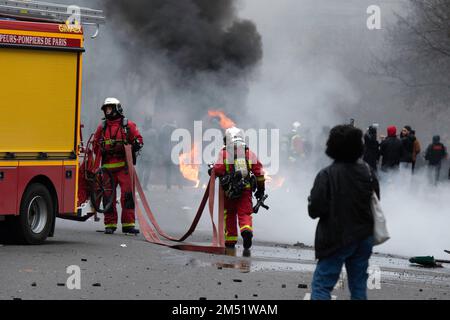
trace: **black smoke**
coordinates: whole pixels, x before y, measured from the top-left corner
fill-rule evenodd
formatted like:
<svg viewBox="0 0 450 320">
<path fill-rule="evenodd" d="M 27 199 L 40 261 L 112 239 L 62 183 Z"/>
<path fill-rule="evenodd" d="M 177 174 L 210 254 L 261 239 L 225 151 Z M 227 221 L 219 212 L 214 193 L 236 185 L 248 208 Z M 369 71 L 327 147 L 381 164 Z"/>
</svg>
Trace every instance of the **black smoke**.
<svg viewBox="0 0 450 320">
<path fill-rule="evenodd" d="M 226 70 L 245 70 L 253 68 L 262 59 L 262 41 L 256 27 L 251 21 L 239 19 L 236 13 L 235 0 L 129 0 L 125 1 L 111 0 L 103 0 L 107 15 L 110 21 L 123 23 L 121 28 L 125 34 L 126 44 L 132 52 L 141 52 L 149 48 L 158 50 L 166 55 L 183 73 L 210 72 L 216 72 Z"/>
<path fill-rule="evenodd" d="M 155 97 L 156 111 L 164 111 L 165 115 L 175 114 L 179 111 L 188 110 L 192 118 L 199 119 L 210 109 L 224 109 L 233 115 L 239 112 L 242 116 L 248 89 L 248 79 L 263 58 L 262 39 L 254 23 L 238 17 L 235 0 L 102 0 L 109 24 L 113 26 L 116 37 L 125 49 L 129 62 L 125 67 L 124 73 L 132 71 L 140 77 Z M 159 79 L 154 77 L 155 71 L 163 73 Z"/>
</svg>

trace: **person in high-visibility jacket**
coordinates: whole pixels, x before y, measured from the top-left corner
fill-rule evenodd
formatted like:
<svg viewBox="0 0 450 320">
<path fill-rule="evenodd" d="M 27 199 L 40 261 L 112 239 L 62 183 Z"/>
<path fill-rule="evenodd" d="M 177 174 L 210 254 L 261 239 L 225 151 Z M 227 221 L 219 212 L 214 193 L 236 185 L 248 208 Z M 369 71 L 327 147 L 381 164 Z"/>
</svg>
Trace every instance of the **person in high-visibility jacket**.
<svg viewBox="0 0 450 320">
<path fill-rule="evenodd" d="M 227 130 L 225 136 L 225 145 L 219 154 L 219 158 L 213 169 L 215 173 L 220 179 L 225 192 L 225 201 L 224 205 L 225 213 L 225 244 L 227 248 L 234 248 L 238 239 L 237 219 L 238 220 L 241 234 L 243 241 L 244 249 L 250 249 L 252 245 L 253 231 L 252 212 L 253 214 L 252 191 L 256 189 L 255 197 L 259 200 L 265 195 L 265 179 L 262 165 L 255 154 L 246 146 L 243 131 L 234 127 Z"/>
<path fill-rule="evenodd" d="M 102 122 L 98 127 L 94 135 L 93 146 L 95 154 L 101 153 L 102 159 L 102 167 L 110 171 L 114 179 L 116 186 L 120 186 L 121 192 L 121 203 L 122 211 L 121 220 L 123 233 L 139 234 L 139 230 L 135 228 L 135 206 L 130 176 L 130 169 L 127 165 L 124 144 L 131 144 L 134 152 L 138 152 L 143 146 L 143 139 L 135 123 L 124 117 L 123 109 L 119 100 L 115 98 L 107 98 L 102 107 L 105 117 Z M 104 213 L 105 234 L 113 234 L 117 229 L 117 222 L 118 218 L 115 198 L 112 206 L 108 211 Z M 105 197 L 109 196 L 106 193 Z"/>
</svg>

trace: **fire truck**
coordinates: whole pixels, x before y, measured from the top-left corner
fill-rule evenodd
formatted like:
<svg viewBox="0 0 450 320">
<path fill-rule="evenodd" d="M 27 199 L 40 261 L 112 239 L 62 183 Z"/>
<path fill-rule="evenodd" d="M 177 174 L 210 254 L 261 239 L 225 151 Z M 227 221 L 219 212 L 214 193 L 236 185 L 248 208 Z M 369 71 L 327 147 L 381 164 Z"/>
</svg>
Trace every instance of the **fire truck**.
<svg viewBox="0 0 450 320">
<path fill-rule="evenodd" d="M 0 137 L 0 234 L 26 244 L 40 244 L 54 234 L 56 218 L 84 221 L 96 212 L 91 205 L 86 205 L 89 201 L 79 200 L 80 167 L 82 163 L 81 118 L 82 58 L 84 48 L 84 26 L 91 24 L 97 27 L 94 37 L 98 32 L 98 26 L 106 21 L 102 11 L 84 8 L 78 8 L 79 23 L 68 23 L 73 16 L 72 7 L 37 1 L 11 1 L 0 0 L 0 112 L 1 116 Z"/>
</svg>

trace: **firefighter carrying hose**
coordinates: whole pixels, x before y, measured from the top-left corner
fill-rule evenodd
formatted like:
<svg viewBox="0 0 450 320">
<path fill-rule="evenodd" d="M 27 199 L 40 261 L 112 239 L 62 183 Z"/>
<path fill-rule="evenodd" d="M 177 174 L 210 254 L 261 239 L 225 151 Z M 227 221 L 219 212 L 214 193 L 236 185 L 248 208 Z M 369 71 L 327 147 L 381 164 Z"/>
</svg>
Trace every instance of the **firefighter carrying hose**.
<svg viewBox="0 0 450 320">
<path fill-rule="evenodd" d="M 139 230 L 135 228 L 135 206 L 130 176 L 130 170 L 127 166 L 124 144 L 131 144 L 133 151 L 133 159 L 135 163 L 135 155 L 143 146 L 143 139 L 137 128 L 136 124 L 124 117 L 123 110 L 120 101 L 115 98 L 107 98 L 101 108 L 104 113 L 105 117 L 95 132 L 93 144 L 95 154 L 101 151 L 102 159 L 102 167 L 109 170 L 112 174 L 116 186 L 119 185 L 121 190 L 121 203 L 122 211 L 121 220 L 123 233 L 138 234 Z M 115 198 L 113 204 L 109 212 L 104 212 L 105 234 L 112 234 L 116 231 L 118 218 Z M 108 197 L 107 193 L 104 197 Z"/>
<path fill-rule="evenodd" d="M 209 170 L 214 170 L 215 174 L 220 178 L 220 182 L 225 194 L 224 212 L 225 216 L 225 244 L 227 248 L 234 248 L 238 240 L 237 219 L 239 222 L 240 232 L 243 239 L 244 249 L 250 249 L 252 245 L 253 232 L 252 215 L 253 211 L 252 196 L 252 191 L 256 191 L 255 196 L 258 200 L 262 199 L 265 194 L 265 180 L 262 165 L 253 152 L 251 152 L 245 143 L 244 134 L 242 130 L 234 127 L 226 131 L 224 140 L 225 144 L 219 155 L 218 162 Z"/>
</svg>

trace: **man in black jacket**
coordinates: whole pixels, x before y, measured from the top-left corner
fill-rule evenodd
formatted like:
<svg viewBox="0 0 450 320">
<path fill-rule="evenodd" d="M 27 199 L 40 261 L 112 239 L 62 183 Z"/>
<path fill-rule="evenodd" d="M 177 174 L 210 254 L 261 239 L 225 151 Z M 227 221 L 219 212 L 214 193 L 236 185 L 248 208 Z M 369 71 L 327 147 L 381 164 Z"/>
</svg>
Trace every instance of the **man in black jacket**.
<svg viewBox="0 0 450 320">
<path fill-rule="evenodd" d="M 397 129 L 394 125 L 387 128 L 388 137 L 381 142 L 380 149 L 380 154 L 382 158 L 382 162 L 381 167 L 383 171 L 395 170 L 399 168 L 400 161 L 403 154 L 403 146 L 401 140 L 397 136 Z"/>
<path fill-rule="evenodd" d="M 331 293 L 338 280 L 343 265 L 345 264 L 347 271 L 352 299 L 367 299 L 367 271 L 373 245 L 374 221 L 371 209 L 371 198 L 374 192 L 379 196 L 379 186 L 378 181 L 374 173 L 367 164 L 360 160 L 363 153 L 362 131 L 349 125 L 343 125 L 332 128 L 327 144 L 326 154 L 334 160 L 333 164 L 319 172 L 315 180 L 309 199 L 308 209 L 310 217 L 314 219 L 319 218 L 319 222 L 316 230 L 315 247 L 316 257 L 319 261 L 313 279 L 311 300 L 326 300 L 331 298 Z"/>
<path fill-rule="evenodd" d="M 439 180 L 442 161 L 447 157 L 447 150 L 445 146 L 440 142 L 440 136 L 436 134 L 433 138 L 433 142 L 428 147 L 426 151 L 425 158 L 428 162 L 430 181 L 436 186 Z"/>
<path fill-rule="evenodd" d="M 364 153 L 363 160 L 370 165 L 370 166 L 376 173 L 377 169 L 377 165 L 380 157 L 380 145 L 377 138 L 377 125 L 374 124 L 370 126 L 367 132 L 364 136 Z"/>
<path fill-rule="evenodd" d="M 400 163 L 401 163 L 403 167 L 408 168 L 412 166 L 413 160 L 414 146 L 416 138 L 411 127 L 412 126 L 405 125 L 407 126 L 404 126 L 400 134 L 400 139 L 402 143 L 403 147 L 403 151 L 400 159 Z"/>
</svg>

